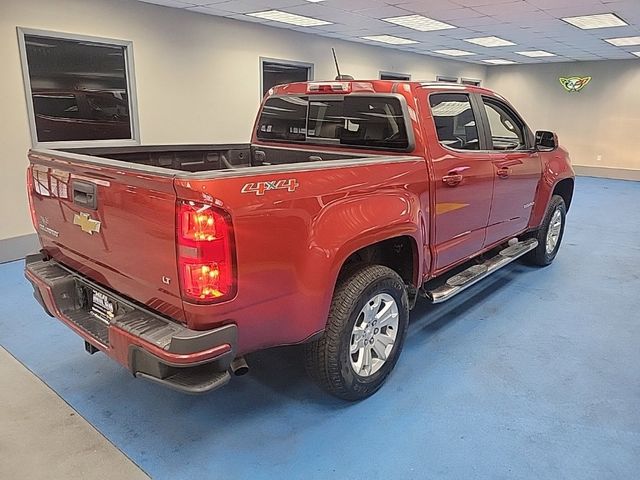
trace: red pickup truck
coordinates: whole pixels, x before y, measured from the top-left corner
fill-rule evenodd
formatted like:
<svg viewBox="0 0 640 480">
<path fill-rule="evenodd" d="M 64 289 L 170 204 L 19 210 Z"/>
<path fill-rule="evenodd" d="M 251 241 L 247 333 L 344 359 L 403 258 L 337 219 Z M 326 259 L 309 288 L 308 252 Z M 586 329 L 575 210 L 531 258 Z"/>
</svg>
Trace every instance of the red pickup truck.
<svg viewBox="0 0 640 480">
<path fill-rule="evenodd" d="M 568 155 L 551 132 L 532 133 L 515 109 L 499 95 L 478 87 L 439 83 L 384 81 L 330 81 L 288 84 L 271 89 L 262 102 L 250 145 L 228 145 L 109 147 L 66 150 L 30 150 L 27 176 L 32 219 L 43 246 L 40 254 L 26 257 L 26 275 L 46 312 L 64 322 L 84 339 L 87 352 L 102 351 L 128 368 L 132 374 L 189 393 L 209 392 L 248 370 L 244 355 L 273 346 L 306 343 L 306 369 L 321 386 L 338 397 L 354 401 L 372 395 L 383 383 L 399 358 L 407 328 L 409 311 L 421 296 L 435 303 L 445 301 L 520 256 L 535 265 L 550 265 L 559 249 L 575 182 Z"/>
</svg>

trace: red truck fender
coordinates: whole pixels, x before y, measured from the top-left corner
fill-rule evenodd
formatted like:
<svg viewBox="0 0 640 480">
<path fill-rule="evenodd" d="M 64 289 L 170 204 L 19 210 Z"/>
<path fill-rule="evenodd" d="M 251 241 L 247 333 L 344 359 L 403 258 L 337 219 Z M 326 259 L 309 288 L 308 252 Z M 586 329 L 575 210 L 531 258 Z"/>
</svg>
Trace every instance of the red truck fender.
<svg viewBox="0 0 640 480">
<path fill-rule="evenodd" d="M 322 312 L 318 312 L 313 316 L 317 319 L 316 332 L 324 329 L 334 288 L 326 289 L 327 285 L 336 285 L 341 270 L 349 258 L 356 253 L 370 246 L 387 245 L 392 249 L 390 241 L 399 238 L 399 244 L 408 247 L 409 251 L 398 253 L 403 257 L 404 264 L 399 263 L 396 268 L 405 272 L 401 275 L 415 286 L 422 274 L 421 269 L 422 263 L 419 245 L 424 245 L 421 210 L 418 196 L 408 191 L 394 191 L 371 193 L 342 198 L 332 204 L 327 205 L 320 214 L 312 223 L 310 244 L 310 254 L 300 276 L 306 279 L 307 287 L 317 291 L 324 291 L 325 298 L 320 303 L 325 306 Z M 410 261 L 408 268 L 405 260 L 409 257 Z"/>
<path fill-rule="evenodd" d="M 564 199 L 568 211 L 572 199 L 575 174 L 568 159 L 569 157 L 568 153 L 565 149 L 560 147 L 551 152 L 541 152 L 540 155 L 542 163 L 542 174 L 537 193 L 529 224 L 529 228 L 534 229 L 538 228 L 542 222 L 550 201 L 554 194 L 560 194 Z"/>
</svg>

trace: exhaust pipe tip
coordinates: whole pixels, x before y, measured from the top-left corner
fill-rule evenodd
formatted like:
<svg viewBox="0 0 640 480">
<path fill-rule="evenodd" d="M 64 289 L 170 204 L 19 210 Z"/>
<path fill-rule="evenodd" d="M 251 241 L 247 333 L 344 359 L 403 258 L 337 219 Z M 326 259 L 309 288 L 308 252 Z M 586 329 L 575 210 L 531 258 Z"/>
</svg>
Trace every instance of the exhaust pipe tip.
<svg viewBox="0 0 640 480">
<path fill-rule="evenodd" d="M 249 372 L 249 367 L 244 357 L 236 357 L 231 363 L 230 368 L 232 372 L 235 376 L 243 376 Z"/>
</svg>

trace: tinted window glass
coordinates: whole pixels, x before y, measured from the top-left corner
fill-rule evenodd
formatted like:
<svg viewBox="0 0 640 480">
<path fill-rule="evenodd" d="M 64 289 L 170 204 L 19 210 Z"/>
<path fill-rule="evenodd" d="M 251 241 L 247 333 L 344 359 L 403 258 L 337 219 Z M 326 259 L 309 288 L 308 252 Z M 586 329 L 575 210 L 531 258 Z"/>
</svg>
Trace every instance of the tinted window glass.
<svg viewBox="0 0 640 480">
<path fill-rule="evenodd" d="M 86 94 L 87 104 L 91 111 L 91 116 L 96 119 L 106 120 L 125 119 L 129 118 L 128 100 L 126 92 L 95 92 Z"/>
<path fill-rule="evenodd" d="M 510 112 L 508 108 L 497 101 L 483 97 L 489 122 L 490 131 L 494 150 L 508 150 L 527 149 L 526 144 L 524 131 L 524 127 L 521 121 Z"/>
<path fill-rule="evenodd" d="M 335 140 L 339 140 L 342 129 L 345 123 L 343 113 L 344 109 L 342 100 L 332 101 L 320 101 L 311 99 L 309 106 L 308 138 L 319 138 Z"/>
<path fill-rule="evenodd" d="M 266 102 L 260 117 L 257 134 L 258 138 L 293 141 L 305 141 L 309 143 L 333 143 L 345 145 L 392 149 L 405 149 L 409 147 L 408 135 L 400 102 L 397 98 L 383 97 L 347 96 L 342 98 L 327 100 L 303 97 L 289 97 L 271 98 Z"/>
<path fill-rule="evenodd" d="M 310 79 L 310 66 L 263 61 L 262 64 L 263 97 L 269 90 L 269 89 L 277 85 L 296 82 L 304 82 Z"/>
<path fill-rule="evenodd" d="M 291 141 L 304 141 L 306 138 L 306 119 L 308 107 L 308 100 L 304 97 L 295 97 L 282 97 L 270 98 L 264 106 L 261 115 L 258 126 L 258 138 L 267 139 Z"/>
<path fill-rule="evenodd" d="M 51 94 L 35 94 L 31 97 L 33 98 L 34 108 L 38 115 L 43 115 L 52 117 L 67 118 L 78 118 L 80 115 L 77 99 L 75 95 Z"/>
<path fill-rule="evenodd" d="M 380 72 L 380 79 L 383 80 L 392 80 L 405 81 L 409 81 L 410 79 L 410 75 L 404 74 L 399 74 L 388 72 Z"/>
<path fill-rule="evenodd" d="M 370 146 L 397 149 L 406 149 L 409 145 L 408 137 L 400 102 L 397 98 L 373 97 L 363 97 L 355 96 L 345 98 L 345 124 L 341 134 L 341 143 L 351 145 Z"/>
<path fill-rule="evenodd" d="M 468 94 L 447 93 L 441 94 L 432 94 L 429 98 L 432 113 L 438 138 L 441 144 L 451 148 L 466 150 L 479 150 L 479 144 L 478 131 L 469 96 Z"/>
<path fill-rule="evenodd" d="M 37 137 L 39 142 L 58 141 L 132 139 L 128 96 L 128 83 L 126 69 L 126 47 L 84 41 L 25 35 L 25 44 Z"/>
</svg>

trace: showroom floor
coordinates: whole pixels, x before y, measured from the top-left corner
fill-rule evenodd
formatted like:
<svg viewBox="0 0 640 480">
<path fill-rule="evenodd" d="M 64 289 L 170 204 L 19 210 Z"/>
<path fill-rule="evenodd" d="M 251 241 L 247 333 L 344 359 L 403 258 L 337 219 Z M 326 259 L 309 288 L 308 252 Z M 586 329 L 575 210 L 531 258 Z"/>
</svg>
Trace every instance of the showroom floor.
<svg viewBox="0 0 640 480">
<path fill-rule="evenodd" d="M 405 350 L 394 373 L 379 394 L 359 404 L 346 404 L 325 395 L 305 379 L 298 348 L 278 349 L 249 356 L 252 373 L 207 396 L 189 397 L 131 378 L 126 371 L 102 355 L 87 356 L 80 339 L 60 323 L 46 316 L 31 296 L 20 261 L 0 266 L 0 344 L 50 387 L 111 442 L 154 478 L 359 478 L 614 479 L 640 478 L 640 183 L 579 177 L 564 242 L 555 264 L 543 270 L 514 264 L 449 302 L 436 307 L 421 302 L 413 313 Z M 18 384 L 2 386 L 16 391 L 22 387 Z M 40 450 L 30 451 L 31 457 L 44 454 Z"/>
</svg>

